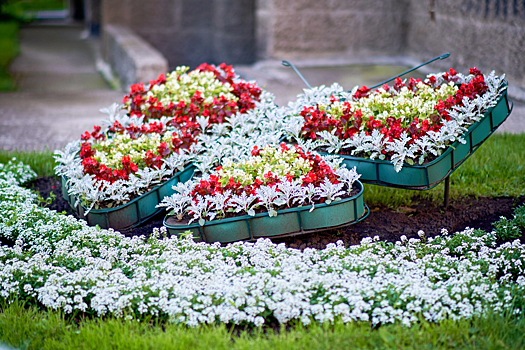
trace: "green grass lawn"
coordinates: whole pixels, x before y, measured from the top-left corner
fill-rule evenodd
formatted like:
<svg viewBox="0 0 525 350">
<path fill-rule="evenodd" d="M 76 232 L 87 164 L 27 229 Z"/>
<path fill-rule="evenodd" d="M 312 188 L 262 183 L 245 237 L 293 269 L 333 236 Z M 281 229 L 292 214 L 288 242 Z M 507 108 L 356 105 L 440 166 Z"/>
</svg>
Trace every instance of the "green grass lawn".
<svg viewBox="0 0 525 350">
<path fill-rule="evenodd" d="M 18 38 L 18 23 L 14 21 L 10 21 L 8 22 L 0 22 L 0 91 L 11 91 L 16 89 L 15 83 L 8 71 L 9 66 L 12 61 L 19 53 Z"/>
<path fill-rule="evenodd" d="M 0 315 L 0 339 L 12 346 L 23 349 L 142 349 L 281 349 L 285 350 L 298 349 L 521 349 L 525 347 L 525 318 L 491 315 L 466 321 L 456 321 L 448 320 L 437 324 L 423 321 L 411 327 L 407 327 L 397 324 L 371 328 L 370 324 L 365 322 L 346 324 L 337 322 L 333 325 L 292 326 L 288 329 L 261 329 L 241 330 L 221 325 L 190 328 L 184 326 L 169 324 L 160 324 L 153 321 L 127 321 L 113 318 L 97 319 L 81 319 L 67 318 L 60 312 L 39 310 L 33 306 L 28 308 L 16 302 L 10 305 L 3 305 Z"/>
<path fill-rule="evenodd" d="M 10 159 L 15 158 L 20 161 L 30 166 L 39 176 L 43 177 L 54 176 L 54 167 L 55 165 L 53 155 L 53 151 L 36 152 L 18 151 L 0 151 L 0 163 L 7 163 Z"/>
</svg>

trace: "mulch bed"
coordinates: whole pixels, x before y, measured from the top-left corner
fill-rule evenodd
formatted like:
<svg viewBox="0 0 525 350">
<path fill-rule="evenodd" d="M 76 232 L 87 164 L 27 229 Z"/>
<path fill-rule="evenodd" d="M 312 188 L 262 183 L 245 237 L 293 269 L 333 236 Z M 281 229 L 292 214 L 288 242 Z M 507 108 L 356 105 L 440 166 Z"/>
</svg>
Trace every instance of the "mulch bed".
<svg viewBox="0 0 525 350">
<path fill-rule="evenodd" d="M 317 233 L 286 238 L 274 239 L 275 243 L 285 243 L 288 247 L 303 249 L 307 247 L 322 249 L 329 243 L 334 243 L 341 239 L 346 245 L 358 244 L 363 238 L 378 236 L 382 240 L 392 242 L 398 241 L 403 234 L 408 238 L 417 237 L 418 230 L 423 230 L 427 237 L 439 235 L 443 227 L 450 232 L 460 231 L 468 227 L 491 231 L 493 222 L 497 221 L 501 215 L 511 219 L 513 208 L 525 203 L 525 197 L 516 198 L 511 197 L 488 198 L 471 196 L 452 201 L 448 207 L 425 200 L 414 200 L 410 207 L 400 207 L 395 210 L 381 206 L 370 207 L 370 215 L 364 221 L 342 229 L 321 231 Z M 28 187 L 38 191 L 43 198 L 47 198 L 52 190 L 56 197 L 48 208 L 73 215 L 68 203 L 62 198 L 61 193 L 60 181 L 53 177 L 41 177 L 29 183 Z M 146 235 L 151 234 L 153 227 L 163 227 L 162 220 L 165 214 L 161 213 L 150 221 L 126 233 L 127 236 Z"/>
</svg>

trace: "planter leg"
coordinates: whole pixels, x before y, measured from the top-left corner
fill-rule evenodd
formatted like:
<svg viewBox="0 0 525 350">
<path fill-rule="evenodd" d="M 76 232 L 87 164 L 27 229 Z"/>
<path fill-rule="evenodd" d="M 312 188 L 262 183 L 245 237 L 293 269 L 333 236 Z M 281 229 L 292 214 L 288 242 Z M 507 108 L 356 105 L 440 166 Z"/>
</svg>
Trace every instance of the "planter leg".
<svg viewBox="0 0 525 350">
<path fill-rule="evenodd" d="M 448 207 L 449 203 L 449 198 L 450 180 L 450 176 L 447 176 L 445 180 L 444 195 L 444 206 L 445 208 Z"/>
</svg>

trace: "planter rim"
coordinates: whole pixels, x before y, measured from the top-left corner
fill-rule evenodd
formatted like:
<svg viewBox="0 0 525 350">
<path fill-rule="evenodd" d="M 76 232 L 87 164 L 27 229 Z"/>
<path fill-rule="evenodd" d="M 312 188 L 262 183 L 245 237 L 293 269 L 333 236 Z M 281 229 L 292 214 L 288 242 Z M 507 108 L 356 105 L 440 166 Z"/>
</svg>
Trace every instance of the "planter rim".
<svg viewBox="0 0 525 350">
<path fill-rule="evenodd" d="M 246 220 L 263 217 L 268 217 L 268 212 L 261 212 L 263 213 L 258 213 L 253 216 L 247 215 L 238 216 L 216 220 L 208 221 L 202 226 L 198 223 L 194 223 L 185 225 L 173 225 L 167 224 L 166 219 L 174 215 L 166 215 L 163 220 L 163 225 L 168 228 L 186 228 L 188 229 L 201 227 L 212 226 L 232 222 Z M 319 208 L 328 207 L 335 204 L 342 203 L 349 201 L 354 200 L 359 197 L 363 194 L 364 188 L 363 184 L 358 180 L 353 183 L 359 185 L 359 191 L 356 195 L 336 201 L 332 201 L 330 204 L 322 203 L 315 205 L 315 208 Z M 311 209 L 312 205 L 308 205 L 306 206 L 302 206 L 283 209 L 277 211 L 278 214 L 285 214 L 287 213 L 305 211 Z M 361 220 L 368 216 L 369 208 L 365 205 L 367 213 Z"/>
<path fill-rule="evenodd" d="M 322 231 L 329 230 L 333 230 L 346 227 L 350 225 L 358 223 L 362 221 L 368 217 L 370 213 L 369 207 L 363 202 L 363 207 L 364 211 L 362 215 L 351 222 L 339 225 L 327 227 L 322 227 L 314 229 L 305 230 L 301 229 L 301 231 L 291 233 L 287 233 L 279 235 L 271 236 L 271 238 L 285 238 L 290 237 Z M 258 237 L 261 238 L 270 238 L 268 237 Z M 341 201 L 336 202 L 340 203 Z"/>
<path fill-rule="evenodd" d="M 155 186 L 148 191 L 125 203 L 121 205 L 110 208 L 98 209 L 91 209 L 89 213 L 98 214 L 98 213 L 102 214 L 126 208 L 127 207 L 142 199 L 146 195 L 158 189 L 163 186 L 168 182 L 180 176 L 184 171 L 190 170 L 193 172 L 191 176 L 192 177 L 195 170 L 195 166 L 191 162 L 182 171 L 178 171 L 171 177 L 167 180 Z M 84 205 L 80 204 L 83 208 L 87 210 L 87 209 Z"/>
</svg>

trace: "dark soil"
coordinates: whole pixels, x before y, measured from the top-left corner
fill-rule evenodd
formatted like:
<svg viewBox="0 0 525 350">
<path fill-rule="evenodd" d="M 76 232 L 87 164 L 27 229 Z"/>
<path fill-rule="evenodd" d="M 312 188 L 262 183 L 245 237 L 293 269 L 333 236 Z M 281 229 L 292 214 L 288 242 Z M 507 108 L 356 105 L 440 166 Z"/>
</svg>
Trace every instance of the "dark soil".
<svg viewBox="0 0 525 350">
<path fill-rule="evenodd" d="M 382 240 L 393 242 L 398 241 L 403 234 L 408 238 L 417 237 L 418 230 L 423 230 L 427 237 L 439 235 L 443 227 L 450 232 L 460 231 L 468 227 L 491 231 L 493 222 L 497 221 L 501 216 L 512 218 L 513 208 L 525 203 L 525 197 L 516 198 L 512 197 L 489 198 L 472 196 L 454 200 L 453 199 L 448 207 L 424 200 L 414 200 L 412 206 L 393 209 L 380 206 L 374 206 L 370 208 L 370 215 L 363 221 L 342 229 L 321 231 L 316 233 L 285 238 L 274 239 L 274 242 L 279 243 L 283 242 L 290 247 L 302 249 L 309 247 L 322 249 L 329 243 L 341 240 L 347 245 L 358 244 L 362 238 L 378 236 Z M 51 190 L 56 197 L 48 207 L 59 212 L 66 212 L 73 216 L 73 212 L 66 201 L 62 198 L 59 180 L 53 177 L 46 177 L 37 179 L 29 183 L 28 187 L 38 191 L 43 198 L 49 198 Z M 143 235 L 149 235 L 154 227 L 162 227 L 162 221 L 165 214 L 161 213 L 150 221 L 124 234 L 128 236 Z"/>
</svg>

